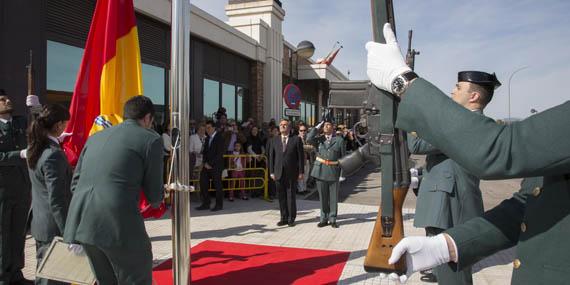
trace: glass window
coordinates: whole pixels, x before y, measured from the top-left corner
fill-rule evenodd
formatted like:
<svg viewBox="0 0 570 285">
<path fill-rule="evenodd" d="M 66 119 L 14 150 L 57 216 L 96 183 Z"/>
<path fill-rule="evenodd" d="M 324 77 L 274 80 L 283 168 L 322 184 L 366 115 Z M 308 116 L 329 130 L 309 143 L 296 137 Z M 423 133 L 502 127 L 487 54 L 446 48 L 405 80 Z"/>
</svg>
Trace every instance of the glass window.
<svg viewBox="0 0 570 285">
<path fill-rule="evenodd" d="M 315 123 L 315 105 L 312 103 L 307 104 L 309 105 L 308 110 L 309 110 L 308 115 L 308 120 L 310 125 L 314 125 Z"/>
<path fill-rule="evenodd" d="M 47 89 L 57 91 L 73 92 L 75 86 L 75 82 L 77 77 L 83 54 L 83 49 L 76 47 L 48 40 L 47 43 Z"/>
<path fill-rule="evenodd" d="M 242 121 L 244 120 L 243 111 L 243 102 L 245 95 L 246 90 L 242 87 L 238 87 L 237 90 L 237 119 L 238 121 Z"/>
<path fill-rule="evenodd" d="M 163 68 L 146 64 L 142 64 L 143 90 L 145 96 L 150 98 L 155 105 L 165 105 L 165 69 Z"/>
<path fill-rule="evenodd" d="M 203 95 L 204 102 L 203 109 L 203 113 L 205 117 L 213 118 L 213 114 L 218 110 L 220 104 L 219 99 L 219 82 L 212 80 L 204 79 L 203 90 Z"/>
<path fill-rule="evenodd" d="M 236 87 L 233 85 L 223 83 L 222 86 L 222 106 L 226 108 L 227 114 L 227 118 L 230 119 L 235 119 L 236 117 Z"/>
</svg>

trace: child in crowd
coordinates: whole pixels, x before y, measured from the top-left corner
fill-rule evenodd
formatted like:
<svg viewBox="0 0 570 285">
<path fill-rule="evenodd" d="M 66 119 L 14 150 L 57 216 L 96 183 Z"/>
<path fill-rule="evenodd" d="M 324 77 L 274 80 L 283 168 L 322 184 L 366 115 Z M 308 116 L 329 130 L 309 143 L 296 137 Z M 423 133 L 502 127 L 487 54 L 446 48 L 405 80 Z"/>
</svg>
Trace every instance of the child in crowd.
<svg viewBox="0 0 570 285">
<path fill-rule="evenodd" d="M 231 163 L 230 168 L 234 170 L 231 171 L 231 178 L 245 178 L 245 171 L 244 169 L 246 165 L 247 161 L 247 157 L 236 157 L 231 159 Z M 245 187 L 245 180 L 231 180 L 231 188 L 233 189 L 237 188 L 237 187 L 241 188 L 240 193 L 241 191 L 241 199 L 245 200 L 249 199 L 246 194 L 244 189 Z M 238 141 L 235 141 L 233 155 L 245 155 L 242 144 Z M 230 190 L 229 193 L 229 200 L 232 201 L 234 200 L 234 191 L 236 190 Z"/>
</svg>

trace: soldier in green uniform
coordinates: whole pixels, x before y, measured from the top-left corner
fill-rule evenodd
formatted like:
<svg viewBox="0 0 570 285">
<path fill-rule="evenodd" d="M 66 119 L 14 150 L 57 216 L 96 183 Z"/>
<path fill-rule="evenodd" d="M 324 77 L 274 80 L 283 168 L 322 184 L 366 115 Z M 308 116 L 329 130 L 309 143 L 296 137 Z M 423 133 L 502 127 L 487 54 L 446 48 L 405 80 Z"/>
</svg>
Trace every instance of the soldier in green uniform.
<svg viewBox="0 0 570 285">
<path fill-rule="evenodd" d="M 151 244 L 138 205 L 141 189 L 151 205 L 156 208 L 163 199 L 163 143 L 161 137 L 151 129 L 154 112 L 153 104 L 149 98 L 142 96 L 136 96 L 126 101 L 124 109 L 124 122 L 92 135 L 82 151 L 71 182 L 72 197 L 64 231 L 64 241 L 71 243 L 79 243 L 83 246 L 99 284 L 152 284 L 152 257 Z"/>
<path fill-rule="evenodd" d="M 408 137 L 408 146 L 412 154 L 426 154 L 426 166 L 422 182 L 419 189 L 414 222 L 414 227 L 425 228 L 427 236 L 434 236 L 452 227 L 463 223 L 472 218 L 481 216 L 484 211 L 482 195 L 479 187 L 480 179 L 469 173 L 439 150 L 412 132 Z M 494 89 L 500 85 L 495 75 L 477 71 L 464 71 L 458 73 L 458 81 L 451 94 L 452 100 L 475 113 L 482 115 L 483 110 L 492 98 Z M 470 266 L 458 272 L 454 272 L 448 266 L 440 266 L 434 269 L 439 284 L 473 284 Z M 421 278 L 435 281 L 432 274 L 427 274 Z"/>
<path fill-rule="evenodd" d="M 26 221 L 30 207 L 31 200 L 30 183 L 25 158 L 27 121 L 24 117 L 12 116 L 14 109 L 11 101 L 4 90 L 0 88 L 0 224 L 0 285 L 9 284 L 28 284 L 32 281 L 24 280 L 21 270 L 24 265 L 24 248 L 26 229 Z"/>
<path fill-rule="evenodd" d="M 332 120 L 329 116 L 325 116 L 325 120 L 319 124 L 308 133 L 307 138 L 308 143 L 315 145 L 316 153 L 316 159 L 310 175 L 316 179 L 316 184 L 321 204 L 321 210 L 320 221 L 317 226 L 324 227 L 330 223 L 333 228 L 339 228 L 336 222 L 338 209 L 338 196 L 340 188 L 339 178 L 340 176 L 340 168 L 338 160 L 345 155 L 346 151 L 345 143 L 342 137 L 333 135 L 334 128 Z M 318 133 L 322 126 L 322 135 Z"/>
<path fill-rule="evenodd" d="M 570 147 L 570 100 L 519 122 L 506 125 L 498 124 L 491 119 L 472 113 L 452 101 L 438 88 L 421 78 L 410 79 L 402 73 L 408 72 L 389 23 L 383 28 L 387 44 L 368 43 L 368 75 L 375 86 L 403 97 L 399 106 L 396 127 L 409 131 L 415 131 L 471 173 L 483 179 L 500 179 L 522 177 L 542 177 L 542 182 L 531 190 L 524 200 L 516 196 L 503 202 L 480 217 L 471 220 L 434 237 L 406 237 L 394 248 L 389 261 L 393 264 L 405 253 L 409 277 L 413 272 L 446 263 L 457 271 L 501 250 L 516 245 L 516 254 L 513 264 L 512 284 L 567 284 L 570 273 L 570 245 L 568 241 L 570 234 Z M 404 281 L 406 276 L 400 276 L 400 281 Z M 400 83 L 392 84 L 396 80 Z"/>
</svg>

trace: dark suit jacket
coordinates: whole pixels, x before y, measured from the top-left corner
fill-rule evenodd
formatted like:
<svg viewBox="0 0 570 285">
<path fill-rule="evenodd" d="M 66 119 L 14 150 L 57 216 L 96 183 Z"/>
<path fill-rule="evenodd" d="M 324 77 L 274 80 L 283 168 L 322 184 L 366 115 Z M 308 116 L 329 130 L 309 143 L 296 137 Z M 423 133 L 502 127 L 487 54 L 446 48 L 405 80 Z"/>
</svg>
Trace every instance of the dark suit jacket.
<svg viewBox="0 0 570 285">
<path fill-rule="evenodd" d="M 49 242 L 56 236 L 62 236 L 64 229 L 70 201 L 71 197 L 70 185 L 72 172 L 65 155 L 63 151 L 57 143 L 50 141 L 50 145 L 42 153 L 36 165 L 35 169 L 29 169 L 29 175 L 32 185 L 32 206 L 31 233 L 34 238 L 39 241 Z"/>
<path fill-rule="evenodd" d="M 65 242 L 77 242 L 102 247 L 122 247 L 131 249 L 138 248 L 143 249 L 150 248 L 150 243 L 138 205 L 141 188 L 150 204 L 156 204 L 163 200 L 164 195 L 163 182 L 163 142 L 160 136 L 152 130 L 143 128 L 133 120 L 127 120 L 122 123 L 92 135 L 87 142 L 81 154 L 72 179 L 72 188 L 73 196 L 70 206 L 65 228 L 64 238 Z"/>
<path fill-rule="evenodd" d="M 222 132 L 218 131 L 214 134 L 213 140 L 209 144 L 210 136 L 207 136 L 203 146 L 202 154 L 203 156 L 203 164 L 206 163 L 212 167 L 214 171 L 222 171 L 224 167 L 224 161 L 223 156 L 227 150 L 225 147 L 224 138 Z"/>
<path fill-rule="evenodd" d="M 280 135 L 271 139 L 269 154 L 269 173 L 275 175 L 275 180 L 280 180 L 284 170 L 289 175 L 288 177 L 292 179 L 296 179 L 298 175 L 304 173 L 304 153 L 302 141 L 297 135 L 289 135 L 285 152 L 283 152 L 283 145 L 281 135 Z"/>
<path fill-rule="evenodd" d="M 414 131 L 471 173 L 484 179 L 498 179 L 543 176 L 543 181 L 529 187 L 532 193 L 525 200 L 515 197 L 505 201 L 482 216 L 447 231 L 458 247 L 459 269 L 467 266 L 502 249 L 516 245 L 516 264 L 512 277 L 512 284 L 566 284 L 570 271 L 570 244 L 568 240 L 570 233 L 570 101 L 517 122 L 507 125 L 498 124 L 493 120 L 471 112 L 455 103 L 435 86 L 418 77 L 411 85 L 399 105 L 397 127 L 407 131 Z"/>
</svg>

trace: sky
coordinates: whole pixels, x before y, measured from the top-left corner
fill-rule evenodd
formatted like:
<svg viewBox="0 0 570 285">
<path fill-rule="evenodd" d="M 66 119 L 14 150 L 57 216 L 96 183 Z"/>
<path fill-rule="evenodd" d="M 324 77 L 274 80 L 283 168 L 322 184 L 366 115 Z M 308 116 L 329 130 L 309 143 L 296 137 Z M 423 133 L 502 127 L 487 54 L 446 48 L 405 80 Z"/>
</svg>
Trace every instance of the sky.
<svg viewBox="0 0 570 285">
<path fill-rule="evenodd" d="M 429 1 L 407 0 L 393 0 L 397 37 L 404 54 L 408 45 L 407 34 L 409 29 L 413 30 L 413 47 L 421 53 L 416 57 L 415 72 L 449 94 L 457 80 L 457 72 L 464 70 L 478 70 L 495 73 L 502 84 L 495 92 L 494 98 L 484 111 L 487 116 L 497 119 L 509 118 L 509 92 L 510 96 L 510 116 L 514 118 L 525 118 L 531 115 L 530 109 L 534 109 L 540 112 L 569 100 L 570 94 L 561 83 L 570 78 L 570 1 L 492 0 L 470 1 L 435 0 Z M 344 46 L 332 64 L 352 79 L 367 79 L 365 43 L 372 39 L 370 0 L 281 0 L 286 13 L 283 28 L 285 39 L 294 45 L 303 40 L 314 42 L 316 49 L 313 59 L 324 57 L 338 40 Z M 191 0 L 192 4 L 222 20 L 227 21 L 224 8 L 228 0 Z"/>
</svg>

